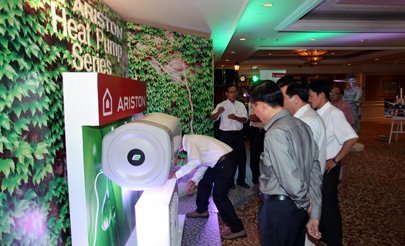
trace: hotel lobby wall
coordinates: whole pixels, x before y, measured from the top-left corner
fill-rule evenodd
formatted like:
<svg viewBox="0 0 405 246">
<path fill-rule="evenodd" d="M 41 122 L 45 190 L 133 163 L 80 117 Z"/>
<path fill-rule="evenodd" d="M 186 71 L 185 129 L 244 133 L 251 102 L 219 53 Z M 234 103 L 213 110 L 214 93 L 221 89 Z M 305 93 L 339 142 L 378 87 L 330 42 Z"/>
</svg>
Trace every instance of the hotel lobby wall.
<svg viewBox="0 0 405 246">
<path fill-rule="evenodd" d="M 384 99 L 388 97 L 395 97 L 399 92 L 399 88 L 405 88 L 405 73 L 403 69 L 403 65 L 393 64 L 372 65 L 340 66 L 304 66 L 300 67 L 296 66 L 292 66 L 286 67 L 288 74 L 299 77 L 305 77 L 327 79 L 331 80 L 336 79 L 346 79 L 348 75 L 355 75 L 358 79 L 363 89 L 362 106 L 362 120 L 371 120 L 384 117 Z M 241 68 L 240 73 L 248 76 L 254 74 L 258 74 L 258 70 L 248 70 Z M 260 67 L 263 69 L 280 69 L 280 67 L 274 66 L 265 66 Z M 397 89 L 395 93 L 393 90 L 395 84 Z M 343 87 L 350 86 L 347 82 Z M 394 85 L 390 85 L 393 81 Z"/>
</svg>

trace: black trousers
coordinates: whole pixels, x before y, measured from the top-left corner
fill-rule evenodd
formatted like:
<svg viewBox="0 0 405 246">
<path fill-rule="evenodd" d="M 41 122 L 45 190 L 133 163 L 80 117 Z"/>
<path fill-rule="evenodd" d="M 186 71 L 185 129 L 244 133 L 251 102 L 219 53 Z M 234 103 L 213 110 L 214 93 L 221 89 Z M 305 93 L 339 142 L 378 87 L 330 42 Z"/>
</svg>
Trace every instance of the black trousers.
<svg viewBox="0 0 405 246">
<path fill-rule="evenodd" d="M 227 154 L 226 158 L 222 161 L 217 163 L 213 168 L 208 168 L 198 185 L 197 197 L 196 201 L 197 207 L 196 211 L 200 213 L 208 210 L 209 198 L 212 192 L 214 202 L 224 223 L 228 225 L 234 233 L 244 230 L 243 222 L 238 217 L 232 204 L 228 197 L 228 192 L 233 184 L 234 174 L 236 167 L 234 164 L 233 151 L 231 154 Z"/>
<path fill-rule="evenodd" d="M 325 172 L 323 177 L 322 194 L 322 211 L 319 229 L 322 235 L 321 241 L 322 241 L 328 244 L 328 246 L 342 246 L 342 221 L 339 207 L 338 192 L 339 177 L 341 166 L 339 162 L 334 168 L 329 171 L 329 173 Z"/>
<path fill-rule="evenodd" d="M 250 126 L 250 166 L 252 173 L 252 180 L 253 184 L 257 184 L 260 182 L 258 181 L 260 174 L 259 164 L 260 160 L 260 156 L 263 151 L 264 147 L 264 137 L 265 133 L 264 129 L 256 127 Z"/>
<path fill-rule="evenodd" d="M 238 170 L 237 184 L 238 183 L 243 183 L 245 182 L 246 174 L 246 153 L 243 134 L 243 131 L 224 131 L 220 130 L 218 139 L 232 147 L 233 151 L 235 154 L 235 160 Z M 234 174 L 235 175 L 236 173 L 236 168 Z"/>
<path fill-rule="evenodd" d="M 298 208 L 292 200 L 286 200 L 282 201 L 274 200 L 264 200 L 259 212 L 259 226 L 261 245 L 264 246 L 304 246 L 305 242 L 306 226 L 308 219 L 308 214 L 306 210 Z"/>
</svg>

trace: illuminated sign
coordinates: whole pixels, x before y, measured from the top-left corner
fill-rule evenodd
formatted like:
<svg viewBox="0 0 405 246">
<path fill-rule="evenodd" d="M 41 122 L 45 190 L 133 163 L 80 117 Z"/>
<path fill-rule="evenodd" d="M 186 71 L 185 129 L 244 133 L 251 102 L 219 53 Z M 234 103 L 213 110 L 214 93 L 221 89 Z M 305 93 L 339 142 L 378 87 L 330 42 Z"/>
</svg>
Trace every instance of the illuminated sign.
<svg viewBox="0 0 405 246">
<path fill-rule="evenodd" d="M 146 110 L 147 103 L 146 96 L 146 83 L 140 81 L 128 79 L 102 74 L 98 74 L 99 119 L 100 126 L 123 118 L 128 117 Z"/>
</svg>

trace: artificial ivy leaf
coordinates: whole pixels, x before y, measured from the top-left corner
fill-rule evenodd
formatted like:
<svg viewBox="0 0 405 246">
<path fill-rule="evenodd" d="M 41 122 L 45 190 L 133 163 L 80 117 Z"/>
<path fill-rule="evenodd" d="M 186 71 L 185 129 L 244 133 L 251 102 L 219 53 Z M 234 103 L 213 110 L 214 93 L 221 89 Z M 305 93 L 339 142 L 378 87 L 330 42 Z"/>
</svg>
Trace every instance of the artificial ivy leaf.
<svg viewBox="0 0 405 246">
<path fill-rule="evenodd" d="M 6 102 L 4 100 L 0 100 L 0 112 L 3 112 L 4 108 L 5 110 Z"/>
<path fill-rule="evenodd" d="M 14 129 L 17 133 L 21 134 L 22 130 L 29 130 L 28 125 L 30 121 L 26 118 L 19 118 L 14 124 Z"/>
<path fill-rule="evenodd" d="M 8 178 L 10 171 L 14 171 L 15 169 L 14 161 L 13 160 L 8 158 L 9 159 L 0 159 L 0 172 L 3 173 L 6 178 Z"/>
<path fill-rule="evenodd" d="M 0 38 L 0 43 L 3 47 L 4 49 L 8 49 L 8 39 L 4 38 L 2 38 L 1 40 Z M 3 34 L 4 30 L 5 29 L 2 29 L 0 25 L 0 35 L 2 35 L 3 37 L 4 33 Z"/>
<path fill-rule="evenodd" d="M 43 142 L 39 143 L 38 144 L 34 152 L 34 157 L 35 155 L 36 159 L 40 160 L 44 159 L 44 155 L 47 154 L 48 154 L 48 144 L 47 144 Z M 49 166 L 48 164 L 47 166 Z"/>
<path fill-rule="evenodd" d="M 11 40 L 15 40 L 17 36 L 18 37 L 19 35 L 18 30 L 13 28 L 9 28 L 7 31 L 11 38 Z"/>
<path fill-rule="evenodd" d="M 32 204 L 32 202 L 28 200 L 22 199 L 20 199 L 16 201 L 14 205 L 15 210 L 14 211 L 14 216 L 18 218 L 22 217 L 27 211 L 31 206 Z"/>
<path fill-rule="evenodd" d="M 8 130 L 10 130 L 11 122 L 9 118 L 6 114 L 0 114 L 0 126 L 5 129 Z"/>
<path fill-rule="evenodd" d="M 31 47 L 30 45 L 33 54 L 37 57 L 39 58 L 40 49 L 39 48 L 36 44 L 32 45 L 31 43 Z"/>
<path fill-rule="evenodd" d="M 7 12 L 9 10 L 8 1 L 0 1 L 0 10 L 5 10 Z"/>
<path fill-rule="evenodd" d="M 17 104 L 14 108 L 13 106 L 13 112 L 17 115 L 15 116 L 20 117 L 22 109 L 22 107 L 20 103 L 18 106 Z"/>
<path fill-rule="evenodd" d="M 19 58 L 17 61 L 19 65 L 20 70 L 26 69 L 28 70 L 30 68 L 28 63 L 22 58 Z"/>
<path fill-rule="evenodd" d="M 2 180 L 1 187 L 2 191 L 7 191 L 11 194 L 13 193 L 15 189 L 19 186 L 19 183 L 15 176 L 11 178 L 3 178 Z"/>
<path fill-rule="evenodd" d="M 37 194 L 31 189 L 27 189 L 29 190 L 26 190 L 24 194 L 24 198 L 28 200 L 34 200 L 32 199 L 37 198 Z"/>
<path fill-rule="evenodd" d="M 11 226 L 14 225 L 14 220 L 12 216 L 11 215 L 7 217 L 3 216 L 2 217 L 2 223 L 0 225 L 0 230 L 3 234 L 8 235 L 10 235 L 11 230 Z M 0 241 L 4 243 L 4 245 L 11 245 L 11 243 L 13 239 L 11 239 L 10 243 L 7 244 L 5 240 L 3 239 L 1 233 L 0 236 Z"/>
<path fill-rule="evenodd" d="M 32 158 L 32 151 L 30 145 L 26 142 L 22 141 L 20 142 L 18 147 L 15 151 L 15 155 L 18 159 L 19 162 L 24 163 L 24 159 L 27 158 Z"/>
<path fill-rule="evenodd" d="M 18 77 L 18 75 L 11 65 L 7 64 L 5 64 L 2 69 L 0 67 L 0 77 L 3 77 L 5 75 L 8 79 L 13 80 L 14 80 L 15 77 Z"/>
</svg>

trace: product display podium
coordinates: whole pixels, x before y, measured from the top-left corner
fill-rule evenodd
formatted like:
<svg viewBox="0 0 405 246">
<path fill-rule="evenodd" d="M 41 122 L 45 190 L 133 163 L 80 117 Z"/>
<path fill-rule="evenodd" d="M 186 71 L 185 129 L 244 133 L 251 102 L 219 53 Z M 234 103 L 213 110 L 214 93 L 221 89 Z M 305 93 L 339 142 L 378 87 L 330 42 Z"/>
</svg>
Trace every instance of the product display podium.
<svg viewBox="0 0 405 246">
<path fill-rule="evenodd" d="M 183 228 L 184 228 L 185 215 L 178 215 L 178 197 L 176 187 L 176 179 L 170 179 L 162 186 L 157 188 L 145 190 L 135 206 L 136 222 L 136 227 L 129 240 L 126 245 L 151 246 L 180 246 L 182 241 Z"/>
<path fill-rule="evenodd" d="M 146 83 L 97 73 L 68 72 L 63 74 L 64 104 L 68 182 L 72 245 L 95 245 L 100 246 L 143 245 L 148 246 L 181 245 L 184 216 L 178 216 L 178 200 L 176 180 L 168 180 L 172 157 L 180 142 L 181 132 L 178 120 L 168 119 L 176 117 L 154 114 L 150 114 L 138 120 L 146 109 Z M 155 153 L 160 145 L 161 154 Z M 137 123 L 130 123 L 137 118 Z"/>
</svg>

